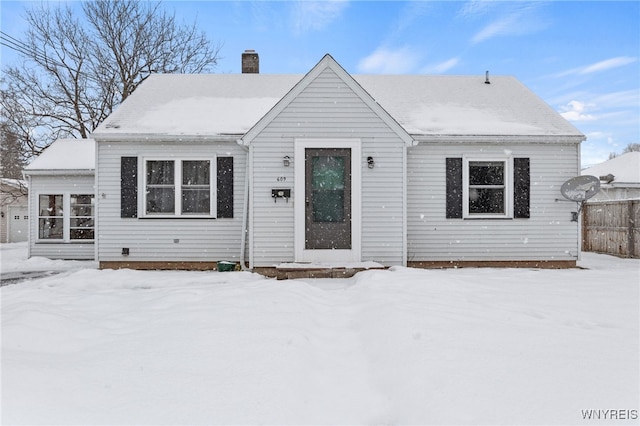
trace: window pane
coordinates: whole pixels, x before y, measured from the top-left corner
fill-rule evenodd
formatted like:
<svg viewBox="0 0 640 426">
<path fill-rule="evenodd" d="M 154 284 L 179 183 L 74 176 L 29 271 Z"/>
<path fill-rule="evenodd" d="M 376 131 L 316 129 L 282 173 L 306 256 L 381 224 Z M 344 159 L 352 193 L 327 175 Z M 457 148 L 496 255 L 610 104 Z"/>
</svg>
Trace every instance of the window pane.
<svg viewBox="0 0 640 426">
<path fill-rule="evenodd" d="M 314 156 L 312 159 L 312 210 L 314 222 L 343 222 L 345 219 L 344 186 L 345 176 L 345 158 L 336 156 Z"/>
<path fill-rule="evenodd" d="M 502 188 L 494 189 L 490 188 L 469 188 L 469 213 L 474 214 L 505 214 L 504 189 Z"/>
<path fill-rule="evenodd" d="M 183 185 L 210 185 L 210 161 L 183 161 L 183 167 L 182 171 L 183 177 L 182 181 Z"/>
<path fill-rule="evenodd" d="M 82 218 L 71 218 L 70 220 L 70 224 L 71 228 L 88 227 L 93 227 L 94 225 L 94 219 L 89 217 L 86 217 Z"/>
<path fill-rule="evenodd" d="M 39 239 L 63 239 L 63 218 L 39 218 Z"/>
<path fill-rule="evenodd" d="M 146 181 L 147 185 L 174 185 L 174 162 L 170 160 L 166 161 L 147 161 L 147 179 Z"/>
<path fill-rule="evenodd" d="M 86 229 L 71 229 L 70 232 L 70 237 L 72 240 L 85 239 L 91 240 L 94 239 L 94 230 L 93 228 L 90 228 Z"/>
<path fill-rule="evenodd" d="M 312 209 L 313 213 L 313 222 L 344 222 L 344 190 L 312 190 L 313 202 Z"/>
<path fill-rule="evenodd" d="M 182 198 L 182 213 L 193 213 L 208 214 L 210 211 L 210 189 L 183 189 Z"/>
<path fill-rule="evenodd" d="M 469 185 L 504 185 L 504 162 L 469 162 Z"/>
<path fill-rule="evenodd" d="M 153 188 L 149 187 L 147 190 L 147 202 L 146 211 L 149 213 L 175 213 L 175 191 L 173 187 L 167 188 Z"/>
<path fill-rule="evenodd" d="M 312 160 L 312 188 L 315 189 L 331 190 L 336 189 L 344 189 L 344 173 L 345 169 L 344 164 L 344 157 L 324 156 L 315 156 Z"/>
<path fill-rule="evenodd" d="M 39 195 L 39 216 L 56 216 L 60 217 L 63 216 L 63 195 Z"/>
</svg>

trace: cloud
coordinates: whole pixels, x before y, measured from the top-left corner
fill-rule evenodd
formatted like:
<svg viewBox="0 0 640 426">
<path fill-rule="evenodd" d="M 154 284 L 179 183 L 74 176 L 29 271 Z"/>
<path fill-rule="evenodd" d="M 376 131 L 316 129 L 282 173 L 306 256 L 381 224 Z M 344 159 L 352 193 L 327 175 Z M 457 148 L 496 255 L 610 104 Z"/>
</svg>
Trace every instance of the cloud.
<svg viewBox="0 0 640 426">
<path fill-rule="evenodd" d="M 507 2 L 500 2 L 507 10 L 503 15 L 489 23 L 472 37 L 471 44 L 477 44 L 498 36 L 521 35 L 530 34 L 538 31 L 548 26 L 548 24 L 538 17 L 534 11 L 541 6 L 542 2 L 539 3 L 525 4 L 518 3 L 514 6 Z M 488 6 L 476 6 L 472 7 L 474 13 L 484 12 Z M 467 15 L 472 12 L 466 12 Z"/>
<path fill-rule="evenodd" d="M 493 1 L 481 0 L 472 0 L 464 3 L 458 14 L 464 17 L 472 17 L 478 15 L 483 15 L 497 3 Z"/>
<path fill-rule="evenodd" d="M 586 75 L 609 70 L 627 65 L 638 61 L 637 57 L 621 56 L 604 60 L 591 64 L 567 70 L 556 75 L 556 77 L 562 77 L 570 75 Z"/>
<path fill-rule="evenodd" d="M 328 26 L 334 21 L 340 17 L 349 4 L 348 0 L 333 0 L 305 1 L 298 1 L 293 4 L 293 26 L 296 33 L 305 33 L 311 31 L 318 31 L 322 30 Z"/>
<path fill-rule="evenodd" d="M 460 57 L 453 57 L 443 62 L 425 67 L 422 71 L 424 73 L 443 73 L 449 70 L 457 65 L 460 61 Z"/>
<path fill-rule="evenodd" d="M 595 116 L 587 113 L 587 109 L 593 106 L 593 105 L 578 101 L 572 100 L 567 104 L 561 107 L 561 112 L 560 113 L 566 120 L 574 122 L 579 122 L 590 121 L 597 120 Z"/>
<path fill-rule="evenodd" d="M 359 72 L 385 74 L 400 74 L 410 72 L 415 68 L 421 54 L 419 54 L 406 47 L 394 50 L 384 47 L 380 47 L 370 55 L 360 60 L 357 67 Z"/>
</svg>

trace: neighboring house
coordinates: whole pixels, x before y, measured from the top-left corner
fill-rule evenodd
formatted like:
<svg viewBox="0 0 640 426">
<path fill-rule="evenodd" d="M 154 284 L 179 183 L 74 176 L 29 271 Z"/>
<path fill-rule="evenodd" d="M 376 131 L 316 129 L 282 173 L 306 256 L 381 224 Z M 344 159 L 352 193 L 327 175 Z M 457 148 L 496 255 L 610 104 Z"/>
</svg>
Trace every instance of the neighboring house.
<svg viewBox="0 0 640 426">
<path fill-rule="evenodd" d="M 253 73 L 204 75 L 151 75 L 92 135 L 96 143 L 95 184 L 95 257 L 103 268 L 214 268 L 219 260 L 239 261 L 260 272 L 270 274 L 279 265 L 294 263 L 357 265 L 366 262 L 414 266 L 496 265 L 574 267 L 579 251 L 577 226 L 571 221 L 574 205 L 557 201 L 562 183 L 579 174 L 579 145 L 586 137 L 513 77 L 396 75 L 350 75 L 328 54 L 305 75 L 266 75 Z M 89 194 L 68 189 L 69 181 L 57 180 L 40 195 Z M 44 218 L 39 231 L 46 234 L 49 218 Z"/>
<path fill-rule="evenodd" d="M 28 199 L 28 191 L 27 182 L 18 179 L 0 178 L 0 243 L 11 243 L 28 241 L 28 213 L 27 209 Z"/>
<path fill-rule="evenodd" d="M 89 139 L 62 139 L 55 142 L 25 168 L 24 173 L 29 183 L 29 237 L 28 256 L 40 256 L 56 259 L 94 259 L 95 226 L 94 222 L 95 210 L 95 142 Z"/>
<path fill-rule="evenodd" d="M 581 175 L 590 175 L 598 177 L 601 181 L 600 191 L 588 201 L 626 200 L 631 199 L 640 199 L 640 152 L 629 152 L 616 157 L 591 167 L 582 170 Z"/>
</svg>

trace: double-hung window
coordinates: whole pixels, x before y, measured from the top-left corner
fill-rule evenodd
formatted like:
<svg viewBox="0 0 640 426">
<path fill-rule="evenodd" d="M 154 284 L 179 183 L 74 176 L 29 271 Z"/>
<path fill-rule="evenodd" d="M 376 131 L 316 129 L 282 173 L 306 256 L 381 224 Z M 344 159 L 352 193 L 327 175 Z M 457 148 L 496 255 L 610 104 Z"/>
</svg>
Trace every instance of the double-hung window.
<svg viewBox="0 0 640 426">
<path fill-rule="evenodd" d="M 210 217 L 213 211 L 212 204 L 215 198 L 210 176 L 214 175 L 213 167 L 214 161 L 210 159 L 198 160 L 184 160 L 146 159 L 144 163 L 145 169 L 145 188 L 144 195 L 145 215 L 150 216 L 197 216 Z"/>
<path fill-rule="evenodd" d="M 39 194 L 38 199 L 38 241 L 51 241 L 66 242 L 94 240 L 94 194 Z"/>
<path fill-rule="evenodd" d="M 477 217 L 481 216 L 496 217 L 503 217 L 508 216 L 510 202 L 508 197 L 510 185 L 508 161 L 504 160 L 476 160 L 466 159 L 463 173 L 464 191 L 463 200 L 467 202 L 463 206 L 463 211 L 466 217 Z"/>
</svg>

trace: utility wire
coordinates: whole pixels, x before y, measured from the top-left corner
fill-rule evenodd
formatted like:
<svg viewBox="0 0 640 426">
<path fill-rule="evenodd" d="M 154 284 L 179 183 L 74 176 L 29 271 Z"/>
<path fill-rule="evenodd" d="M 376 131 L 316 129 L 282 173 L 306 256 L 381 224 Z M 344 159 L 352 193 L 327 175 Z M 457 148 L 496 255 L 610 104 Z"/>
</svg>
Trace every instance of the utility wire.
<svg viewBox="0 0 640 426">
<path fill-rule="evenodd" d="M 38 51 L 27 45 L 21 41 L 0 30 L 0 45 L 2 45 L 20 53 L 28 57 L 36 60 L 54 65 L 58 67 L 70 69 L 68 66 L 48 56 L 44 53 Z M 78 71 L 79 74 L 92 81 L 100 84 L 105 83 L 95 77 L 82 71 Z"/>
<path fill-rule="evenodd" d="M 32 57 L 38 60 L 52 63 L 57 66 L 61 66 L 63 65 L 49 57 L 45 54 L 34 49 L 30 46 L 0 30 L 0 44 L 27 56 Z"/>
</svg>

